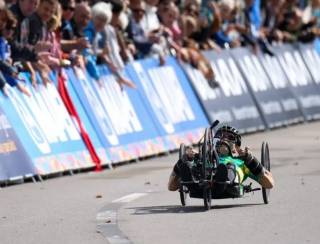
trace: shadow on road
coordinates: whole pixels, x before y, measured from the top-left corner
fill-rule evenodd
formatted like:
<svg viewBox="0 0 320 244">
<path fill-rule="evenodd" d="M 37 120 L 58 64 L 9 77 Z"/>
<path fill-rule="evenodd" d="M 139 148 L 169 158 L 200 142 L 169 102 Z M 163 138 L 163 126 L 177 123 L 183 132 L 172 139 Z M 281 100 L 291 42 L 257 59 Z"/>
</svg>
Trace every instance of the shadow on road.
<svg viewBox="0 0 320 244">
<path fill-rule="evenodd" d="M 133 212 L 132 215 L 137 215 L 158 214 L 163 214 L 178 213 L 176 214 L 185 213 L 190 213 L 205 212 L 207 211 L 203 208 L 205 207 L 200 205 L 198 206 L 187 206 L 183 207 L 180 205 L 167 205 L 163 206 L 156 206 L 138 207 L 126 208 L 134 210 L 134 214 Z M 264 205 L 263 203 L 257 203 L 255 204 L 242 204 L 222 205 L 215 205 L 211 207 L 212 210 L 219 209 L 237 208 L 242 207 L 249 207 L 253 206 Z"/>
<path fill-rule="evenodd" d="M 222 209 L 233 208 L 248 207 L 263 205 L 266 205 L 263 203 L 250 203 L 248 204 L 238 204 L 222 205 L 216 205 L 212 206 L 211 210 L 212 209 Z"/>
</svg>

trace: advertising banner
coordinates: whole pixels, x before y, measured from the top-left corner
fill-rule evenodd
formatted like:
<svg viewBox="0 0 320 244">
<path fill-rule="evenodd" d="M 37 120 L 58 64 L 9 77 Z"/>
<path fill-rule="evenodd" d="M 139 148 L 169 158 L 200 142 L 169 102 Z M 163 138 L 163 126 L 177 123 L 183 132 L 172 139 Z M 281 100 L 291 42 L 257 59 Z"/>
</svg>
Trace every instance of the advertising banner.
<svg viewBox="0 0 320 244">
<path fill-rule="evenodd" d="M 92 79 L 80 69 L 76 69 L 74 73 L 72 70 L 67 70 L 68 76 L 78 96 L 89 119 L 92 124 L 101 143 L 106 150 L 113 162 L 124 161 L 165 151 L 165 149 L 157 131 L 148 115 L 146 110 L 137 91 L 126 88 L 122 90 L 115 78 L 109 71 L 104 68 L 100 68 L 100 83 Z"/>
<path fill-rule="evenodd" d="M 290 45 L 284 45 L 275 48 L 275 52 L 278 59 L 282 68 L 286 75 L 291 85 L 292 92 L 297 98 L 300 104 L 300 106 L 305 117 L 305 119 L 310 120 L 320 118 L 320 90 L 314 81 L 298 49 L 297 49 Z"/>
<path fill-rule="evenodd" d="M 252 53 L 249 49 L 242 48 L 238 48 L 231 51 L 232 55 L 236 61 L 246 81 L 250 91 L 261 113 L 269 128 L 279 127 L 291 123 L 295 123 L 303 120 L 303 118 L 297 102 L 292 93 L 286 86 L 288 84 L 287 80 L 283 80 L 283 77 L 274 77 L 274 71 L 279 67 L 274 67 L 275 62 L 269 56 L 261 57 L 260 58 Z M 268 68 L 266 73 L 264 68 Z M 271 75 L 273 78 L 269 79 Z"/>
<path fill-rule="evenodd" d="M 299 50 L 302 57 L 305 63 L 305 64 L 309 71 L 312 77 L 314 82 L 319 86 L 320 84 L 320 54 L 315 48 L 313 44 L 308 44 L 310 45 L 304 44 L 299 44 Z"/>
<path fill-rule="evenodd" d="M 211 122 L 217 119 L 221 121 L 229 124 L 237 128 L 242 132 L 251 132 L 264 129 L 265 125 L 255 104 L 250 93 L 246 83 L 240 71 L 228 50 L 220 52 L 209 51 L 204 52 L 205 57 L 209 60 L 216 75 L 216 79 L 219 83 L 220 87 L 214 89 L 208 86 L 207 82 L 200 73 L 193 68 L 193 74 L 191 68 L 187 72 L 210 121 Z"/>
<path fill-rule="evenodd" d="M 168 149 L 174 149 L 178 148 L 181 142 L 188 143 L 195 143 L 199 140 L 203 133 L 203 129 L 208 126 L 208 122 L 196 97 L 181 67 L 173 57 L 167 57 L 165 65 L 160 66 L 158 59 L 148 59 L 134 62 L 128 65 L 127 69 L 130 76 L 136 83 L 142 100 L 151 118 L 156 126 L 159 133 L 165 139 Z"/>
<path fill-rule="evenodd" d="M 320 54 L 320 42 L 319 38 L 317 38 L 314 43 L 314 47 L 316 51 Z"/>
<path fill-rule="evenodd" d="M 8 180 L 15 177 L 22 177 L 28 175 L 35 175 L 36 173 L 31 161 L 25 150 L 22 145 L 7 117 L 0 106 L 0 181 Z M 0 99 L 3 99 L 2 94 Z"/>
<path fill-rule="evenodd" d="M 68 79 L 68 77 L 64 71 L 64 75 L 66 78 L 65 86 L 72 101 L 72 102 L 76 109 L 76 111 L 79 117 L 83 127 L 89 136 L 94 148 L 97 152 L 98 156 L 101 160 L 102 165 L 108 164 L 112 163 L 106 151 L 100 141 L 82 105 L 71 83 Z M 82 167 L 86 167 L 85 166 L 89 167 L 93 166 L 93 165 L 90 158 L 89 158 Z M 71 71 L 69 72 L 73 72 L 70 67 Z"/>
<path fill-rule="evenodd" d="M 40 83 L 36 89 L 27 83 L 27 88 L 31 91 L 32 95 L 31 97 L 24 95 L 15 88 L 10 88 L 8 98 L 1 97 L 1 105 L 10 123 L 12 124 L 26 151 L 30 157 L 38 174 L 48 174 L 56 172 L 81 168 L 81 162 L 88 160 L 88 152 L 84 145 L 77 129 L 66 109 L 54 85 L 50 83 L 45 87 Z M 27 80 L 28 77 L 23 77 Z"/>
</svg>

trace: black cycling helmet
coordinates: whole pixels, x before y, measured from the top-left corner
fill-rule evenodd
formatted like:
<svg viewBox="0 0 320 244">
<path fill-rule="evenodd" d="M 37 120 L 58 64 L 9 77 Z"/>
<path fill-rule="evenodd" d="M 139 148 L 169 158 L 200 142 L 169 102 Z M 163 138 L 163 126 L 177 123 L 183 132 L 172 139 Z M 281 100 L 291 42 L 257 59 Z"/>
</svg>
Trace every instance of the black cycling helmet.
<svg viewBox="0 0 320 244">
<path fill-rule="evenodd" d="M 215 133 L 214 138 L 221 138 L 222 136 L 226 138 L 228 140 L 233 142 L 238 146 L 240 147 L 241 145 L 241 136 L 238 130 L 235 128 L 231 126 L 226 125 L 222 125 Z"/>
</svg>

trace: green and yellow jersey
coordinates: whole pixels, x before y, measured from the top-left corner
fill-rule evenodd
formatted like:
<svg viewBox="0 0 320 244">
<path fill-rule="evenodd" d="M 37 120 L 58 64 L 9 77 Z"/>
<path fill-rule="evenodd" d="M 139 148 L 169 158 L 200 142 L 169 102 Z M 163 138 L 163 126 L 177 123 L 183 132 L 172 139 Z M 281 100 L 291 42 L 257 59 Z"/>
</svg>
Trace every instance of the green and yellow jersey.
<svg viewBox="0 0 320 244">
<path fill-rule="evenodd" d="M 252 174 L 249 169 L 245 165 L 243 160 L 229 156 L 225 157 L 219 157 L 219 162 L 226 165 L 229 163 L 235 165 L 237 177 L 236 178 L 236 183 L 243 183 L 248 177 L 256 181 L 258 181 L 257 177 Z"/>
</svg>

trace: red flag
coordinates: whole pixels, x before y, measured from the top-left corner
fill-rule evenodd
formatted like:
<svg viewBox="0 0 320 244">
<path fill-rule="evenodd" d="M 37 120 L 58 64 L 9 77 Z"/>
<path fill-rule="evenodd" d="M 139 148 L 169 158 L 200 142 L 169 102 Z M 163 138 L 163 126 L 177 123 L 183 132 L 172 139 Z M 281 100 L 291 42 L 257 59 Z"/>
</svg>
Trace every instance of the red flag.
<svg viewBox="0 0 320 244">
<path fill-rule="evenodd" d="M 80 134 L 89 152 L 92 159 L 96 166 L 96 171 L 101 171 L 101 160 L 97 154 L 89 136 L 82 124 L 80 118 L 72 101 L 67 89 L 65 85 L 65 78 L 61 72 L 59 72 L 58 79 L 58 91 L 69 113 L 76 121 L 80 130 Z"/>
</svg>

